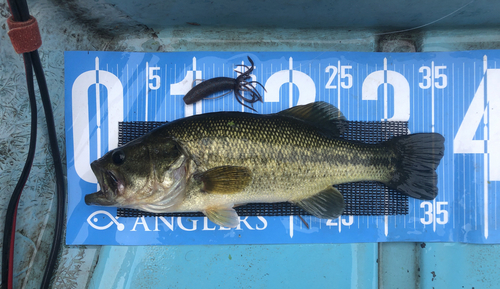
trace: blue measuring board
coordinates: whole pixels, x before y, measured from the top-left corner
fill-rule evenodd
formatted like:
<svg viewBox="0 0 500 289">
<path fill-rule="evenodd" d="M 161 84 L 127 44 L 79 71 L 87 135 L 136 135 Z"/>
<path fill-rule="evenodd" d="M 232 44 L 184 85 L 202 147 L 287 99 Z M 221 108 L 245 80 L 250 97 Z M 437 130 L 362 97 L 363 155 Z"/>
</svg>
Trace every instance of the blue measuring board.
<svg viewBox="0 0 500 289">
<path fill-rule="evenodd" d="M 484 51 L 421 53 L 292 52 L 192 52 L 170 53 L 70 52 L 65 52 L 66 124 L 68 191 L 69 192 L 66 244 L 135 245 L 322 243 L 375 242 L 410 241 L 484 243 L 500 243 L 500 229 L 498 224 L 500 167 L 500 66 L 500 50 Z M 182 98 L 197 81 L 221 76 L 236 77 L 243 67 L 238 65 L 249 65 L 247 55 L 255 62 L 252 80 L 262 83 L 266 90 L 259 88 L 265 102 L 253 104 L 258 114 L 274 113 L 299 104 L 326 101 L 338 107 L 348 120 L 373 121 L 409 121 L 409 133 L 438 132 L 445 136 L 445 154 L 437 170 L 439 194 L 433 201 L 409 200 L 409 214 L 398 216 L 344 216 L 334 220 L 323 220 L 308 216 L 304 217 L 309 228 L 297 217 L 240 217 L 240 225 L 233 229 L 217 226 L 204 217 L 154 217 L 116 218 L 116 208 L 87 206 L 83 197 L 98 190 L 98 184 L 90 168 L 90 163 L 118 145 L 118 121 L 169 121 L 197 114 L 218 111 L 252 111 L 237 102 L 232 94 L 185 106 Z"/>
</svg>

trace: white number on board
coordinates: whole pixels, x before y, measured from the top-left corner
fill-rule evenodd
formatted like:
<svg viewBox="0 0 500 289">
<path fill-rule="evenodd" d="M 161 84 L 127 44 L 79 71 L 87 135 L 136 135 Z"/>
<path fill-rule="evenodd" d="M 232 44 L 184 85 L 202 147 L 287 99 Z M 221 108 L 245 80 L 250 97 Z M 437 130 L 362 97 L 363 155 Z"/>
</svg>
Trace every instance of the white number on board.
<svg viewBox="0 0 500 289">
<path fill-rule="evenodd" d="M 425 225 L 430 225 L 434 220 L 438 224 L 443 225 L 448 223 L 449 218 L 449 214 L 445 207 L 449 203 L 447 202 L 436 202 L 435 212 L 433 209 L 434 207 L 432 202 L 427 201 L 420 203 L 420 207 L 424 209 L 424 214 L 426 215 L 422 218 L 420 218 L 421 223 Z"/>
</svg>

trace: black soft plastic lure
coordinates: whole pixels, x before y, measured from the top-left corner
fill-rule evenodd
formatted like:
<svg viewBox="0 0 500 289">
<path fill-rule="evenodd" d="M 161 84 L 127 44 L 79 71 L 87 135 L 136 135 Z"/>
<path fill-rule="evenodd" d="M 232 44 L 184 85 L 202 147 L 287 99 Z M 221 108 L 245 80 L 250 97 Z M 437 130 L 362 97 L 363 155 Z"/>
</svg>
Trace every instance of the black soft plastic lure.
<svg viewBox="0 0 500 289">
<path fill-rule="evenodd" d="M 254 111 L 253 104 L 258 101 L 263 101 L 262 97 L 253 84 L 259 85 L 265 90 L 261 83 L 254 81 L 246 81 L 251 77 L 250 75 L 254 68 L 254 63 L 250 57 L 247 57 L 251 65 L 250 66 L 242 65 L 238 65 L 246 68 L 246 72 L 237 72 L 241 74 L 237 78 L 221 77 L 212 78 L 202 82 L 194 87 L 185 95 L 183 99 L 186 104 L 192 104 L 217 92 L 228 90 L 234 90 L 236 100 L 241 104 Z M 249 92 L 250 97 L 243 96 L 242 92 Z M 245 102 L 252 104 L 252 107 L 248 106 Z"/>
</svg>

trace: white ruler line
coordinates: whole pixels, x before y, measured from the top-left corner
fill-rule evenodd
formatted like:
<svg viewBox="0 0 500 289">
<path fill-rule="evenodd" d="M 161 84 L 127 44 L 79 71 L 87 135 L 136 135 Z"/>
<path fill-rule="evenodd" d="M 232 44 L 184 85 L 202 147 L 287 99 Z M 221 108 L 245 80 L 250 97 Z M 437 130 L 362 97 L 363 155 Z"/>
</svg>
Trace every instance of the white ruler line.
<svg viewBox="0 0 500 289">
<path fill-rule="evenodd" d="M 420 115 L 425 115 L 425 113 L 424 112 L 426 107 L 425 102 L 425 95 L 424 90 L 421 90 L 421 100 L 420 111 Z M 423 116 L 421 119 L 421 127 L 426 127 L 425 119 Z M 418 214 L 418 219 L 421 220 L 421 215 L 420 210 Z M 422 208 L 422 201 L 419 201 L 419 207 Z M 426 228 L 426 224 L 423 224 L 423 222 L 421 222 L 423 225 L 424 229 Z M 425 217 L 425 210 L 424 212 L 424 219 Z M 413 201 L 416 202 L 416 201 L 417 200 Z"/>
<path fill-rule="evenodd" d="M 488 153 L 484 153 L 484 235 L 486 239 L 487 239 L 489 235 L 489 231 L 488 210 L 488 161 Z"/>
<path fill-rule="evenodd" d="M 443 88 L 441 91 L 441 120 L 441 131 L 440 129 L 441 134 L 445 134 L 446 133 L 445 128 L 445 121 L 443 121 L 443 119 L 445 115 L 445 92 Z M 450 198 L 447 198 L 446 182 L 445 182 L 447 174 L 447 173 L 444 169 L 444 165 L 441 164 L 441 171 L 439 175 L 441 178 L 443 184 L 442 188 L 443 194 L 442 193 L 443 198 L 443 202 L 445 202 Z M 453 81 L 454 80 L 450 81 L 450 82 L 453 87 Z M 448 97 L 449 95 L 449 89 L 447 95 Z M 444 66 L 442 62 L 441 66 Z M 447 88 L 450 85 L 448 84 Z M 453 114 L 453 110 L 452 108 L 452 112 Z M 454 106 L 451 107 L 454 108 Z M 445 156 L 442 157 L 445 158 Z"/>
<path fill-rule="evenodd" d="M 148 90 L 149 90 L 148 83 L 149 77 L 148 79 L 149 64 L 150 63 L 146 62 L 145 77 L 146 77 L 145 86 L 145 121 L 148 121 L 148 95 L 149 97 Z"/>
<path fill-rule="evenodd" d="M 137 79 L 136 84 L 136 98 L 139 94 L 139 70 L 138 65 L 136 65 L 136 69 L 137 75 L 136 74 Z M 136 121 L 140 120 L 139 119 L 139 111 L 138 109 L 139 103 L 138 99 L 136 102 Z"/>
<path fill-rule="evenodd" d="M 260 83 L 264 85 L 265 85 L 264 80 L 264 74 L 265 76 L 264 69 L 262 62 L 261 65 L 260 72 L 261 70 L 260 79 Z M 266 93 L 265 92 L 264 90 L 262 94 Z M 263 104 L 262 107 L 263 108 L 264 108 Z"/>
<path fill-rule="evenodd" d="M 432 123 L 431 131 L 434 132 L 435 132 L 435 80 L 434 65 L 434 61 L 432 61 L 431 64 L 431 125 Z"/>
<path fill-rule="evenodd" d="M 174 64 L 174 66 L 173 81 L 169 82 L 169 89 L 171 95 L 172 93 L 170 86 L 170 83 L 175 83 L 176 77 L 176 64 Z M 170 119 L 172 120 L 176 118 L 177 118 L 177 108 L 176 110 L 177 106 L 175 105 L 174 104 L 174 109 L 172 118 Z M 183 103 L 182 99 L 181 101 L 181 105 Z"/>
<path fill-rule="evenodd" d="M 293 107 L 293 78 L 292 80 L 293 74 L 293 60 L 290 56 L 289 61 L 289 98 L 289 107 Z"/>
<path fill-rule="evenodd" d="M 167 115 L 167 102 L 170 102 L 172 99 L 169 97 L 167 97 L 168 76 L 168 68 L 166 64 L 165 65 L 165 82 L 164 80 L 165 85 L 162 86 L 165 88 L 164 97 L 165 97 L 165 101 L 163 102 L 165 110 L 165 119 L 162 120 L 164 121 L 170 119 L 170 115 Z M 175 102 L 173 102 L 174 110 L 175 108 Z"/>
<path fill-rule="evenodd" d="M 366 120 L 370 120 L 369 116 L 370 114 L 369 115 L 370 110 L 368 108 L 368 103 L 367 105 L 366 116 Z M 369 71 L 368 64 L 366 64 L 365 78 L 369 75 Z"/>
<path fill-rule="evenodd" d="M 226 73 L 225 63 L 222 63 L 222 74 L 223 76 L 230 75 L 232 73 L 229 67 L 227 72 Z M 229 103 L 230 99 L 231 98 L 223 98 L 222 102 L 223 102 L 222 108 L 223 107 L 224 107 Z"/>
<path fill-rule="evenodd" d="M 452 131 L 454 134 L 455 130 L 455 113 L 454 115 L 455 109 L 452 110 L 452 122 L 451 120 L 452 126 Z M 452 105 L 453 109 L 455 106 L 454 100 L 455 96 L 455 86 L 453 82 L 452 89 Z M 452 225 L 454 230 L 455 228 L 455 203 L 453 202 L 449 202 L 452 204 L 453 208 L 453 223 Z M 455 158 L 456 157 L 452 156 L 452 172 L 451 176 L 454 177 L 455 175 L 455 169 L 454 171 L 455 165 Z M 450 195 L 450 199 L 454 200 L 453 196 L 453 192 L 455 192 L 455 182 L 452 182 L 452 187 Z M 452 63 L 452 77 L 453 81 L 455 80 L 454 67 L 454 63 Z"/>
<path fill-rule="evenodd" d="M 126 115 L 124 115 L 124 120 L 126 120 L 128 121 L 129 106 L 130 105 L 129 100 L 129 93 L 130 87 L 131 86 L 127 85 L 127 93 L 124 101 L 126 105 L 125 104 L 126 110 Z M 129 67 L 127 62 L 126 67 L 126 80 L 128 84 L 129 78 Z"/>
<path fill-rule="evenodd" d="M 483 139 L 485 140 L 486 148 L 484 154 L 483 187 L 484 197 L 483 199 L 484 203 L 484 235 L 487 240 L 489 233 L 488 207 L 488 179 L 489 181 L 488 175 L 489 171 L 488 158 L 488 149 L 487 145 L 489 137 L 488 134 L 488 88 L 490 85 L 488 78 L 487 67 L 487 57 L 488 56 L 484 55 L 483 60 L 483 76 L 485 80 L 483 83 L 485 84 L 484 91 L 484 100 L 485 108 L 483 118 L 484 129 L 483 133 L 484 133 Z"/>
<path fill-rule="evenodd" d="M 357 63 L 356 67 L 357 79 L 359 79 L 359 63 Z M 361 105 L 357 105 L 357 115 L 360 116 L 360 109 Z M 359 87 L 360 87 L 358 84 L 357 88 L 357 92 L 356 90 L 357 95 L 360 95 Z"/>
<path fill-rule="evenodd" d="M 320 87 L 320 89 L 318 89 L 318 99 L 321 99 L 321 91 L 323 91 L 323 89 L 321 89 L 321 73 L 322 75 L 321 70 L 322 72 L 321 67 L 321 63 L 318 63 L 318 83 Z"/>
<path fill-rule="evenodd" d="M 465 63 L 463 63 L 462 85 L 462 111 L 465 111 Z M 464 204 L 463 209 L 464 207 L 464 214 L 463 212 L 464 218 L 463 227 L 466 223 L 466 209 L 467 203 L 466 205 L 465 182 L 465 178 L 466 177 L 462 178 L 463 184 L 463 198 Z M 465 171 L 465 156 L 463 155 L 461 156 L 462 160 L 462 171 L 466 172 Z"/>
<path fill-rule="evenodd" d="M 96 79 L 95 87 L 96 99 L 95 97 L 96 103 L 96 121 L 97 131 L 96 129 L 97 137 L 97 158 L 99 158 L 102 156 L 101 147 L 101 126 L 100 95 L 100 86 L 98 77 L 99 71 L 99 59 L 97 56 L 95 59 L 95 68 L 97 76 Z"/>
<path fill-rule="evenodd" d="M 388 118 L 388 93 L 387 72 L 387 58 L 384 58 L 384 120 L 385 122 Z"/>
<path fill-rule="evenodd" d="M 205 68 L 205 64 L 204 62 L 202 70 L 198 71 L 197 66 L 197 58 L 193 56 L 193 67 L 192 71 L 193 75 L 193 80 L 196 80 L 195 85 L 199 84 L 203 78 L 204 68 Z M 203 114 L 203 103 L 202 101 L 198 101 L 198 102 L 193 104 L 193 114 L 199 115 L 198 114 Z"/>
<path fill-rule="evenodd" d="M 340 83 L 340 70 L 341 68 L 340 61 L 338 61 L 337 80 L 337 89 L 338 105 L 337 107 L 340 111 L 341 109 L 341 102 Z"/>
<path fill-rule="evenodd" d="M 434 61 L 432 61 L 431 64 L 431 132 L 435 133 L 435 84 Z M 432 222 L 433 226 L 433 232 L 437 231 L 436 230 L 436 201 L 434 198 L 432 201 L 432 205 L 433 215 L 432 213 L 433 218 Z"/>
<path fill-rule="evenodd" d="M 387 238 L 388 235 L 388 229 L 389 217 L 390 216 L 386 215 L 384 217 L 384 233 Z"/>
</svg>

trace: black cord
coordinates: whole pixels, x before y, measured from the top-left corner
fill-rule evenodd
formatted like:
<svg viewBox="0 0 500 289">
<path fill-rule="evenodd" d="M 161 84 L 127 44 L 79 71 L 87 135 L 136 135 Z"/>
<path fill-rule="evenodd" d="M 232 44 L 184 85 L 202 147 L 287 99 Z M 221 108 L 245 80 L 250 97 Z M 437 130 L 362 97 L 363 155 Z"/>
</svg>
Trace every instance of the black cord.
<svg viewBox="0 0 500 289">
<path fill-rule="evenodd" d="M 17 2 L 14 2 L 14 3 L 10 0 L 6 1 L 8 2 L 11 12 L 12 16 L 15 21 L 20 21 L 20 19 L 22 19 L 20 12 L 18 8 Z"/>
<path fill-rule="evenodd" d="M 55 266 L 61 243 L 63 228 L 65 202 L 64 177 L 62 164 L 58 144 L 57 137 L 51 103 L 42 65 L 39 57 L 38 50 L 30 53 L 33 61 L 33 65 L 39 88 L 45 113 L 50 145 L 55 169 L 57 192 L 57 205 L 56 222 L 52 246 L 48 261 L 42 282 L 41 288 L 48 288 Z"/>
<path fill-rule="evenodd" d="M 51 279 L 55 266 L 61 243 L 63 227 L 65 202 L 64 177 L 62 164 L 60 155 L 49 93 L 38 51 L 22 54 L 25 60 L 26 74 L 32 114 L 32 122 L 30 144 L 30 148 L 24 170 L 11 198 L 9 205 L 5 222 L 4 237 L 2 256 L 2 281 L 4 286 L 8 286 L 9 274 L 12 279 L 12 268 L 9 268 L 9 256 L 14 249 L 10 246 L 12 237 L 12 233 L 15 229 L 14 225 L 18 202 L 24 186 L 28 177 L 33 160 L 36 146 L 36 103 L 33 80 L 33 69 L 36 76 L 45 113 L 48 130 L 50 144 L 56 175 L 57 197 L 57 208 L 54 238 L 42 281 L 41 288 L 48 288 L 50 284 Z M 8 0 L 9 5 L 15 21 L 25 21 L 29 20 L 30 16 L 26 0 L 17 0 L 19 1 Z"/>
<path fill-rule="evenodd" d="M 18 0 L 20 1 L 15 1 L 17 2 L 17 6 L 19 10 L 20 16 L 20 18 L 19 18 L 21 22 L 28 21 L 30 18 L 29 10 L 27 4 L 25 0 Z"/>
<path fill-rule="evenodd" d="M 13 278 L 10 266 L 13 265 L 9 263 L 10 252 L 15 249 L 11 247 L 11 240 L 14 228 L 15 214 L 17 210 L 17 206 L 23 189 L 29 175 L 32 165 L 36 149 L 37 127 L 37 111 L 31 58 L 29 54 L 25 53 L 23 55 L 25 66 L 28 91 L 31 110 L 31 129 L 29 149 L 27 158 L 23 170 L 16 186 L 9 202 L 5 219 L 2 256 L 2 283 L 4 288 L 7 288 L 9 278 Z"/>
</svg>

